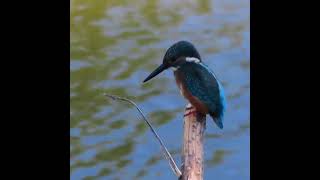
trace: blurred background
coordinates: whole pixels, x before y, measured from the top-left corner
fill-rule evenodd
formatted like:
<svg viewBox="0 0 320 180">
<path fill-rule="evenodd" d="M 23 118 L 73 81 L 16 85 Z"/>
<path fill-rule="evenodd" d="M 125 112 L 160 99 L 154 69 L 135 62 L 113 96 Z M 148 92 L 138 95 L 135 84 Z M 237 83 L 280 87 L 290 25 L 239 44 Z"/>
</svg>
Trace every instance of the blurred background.
<svg viewBox="0 0 320 180">
<path fill-rule="evenodd" d="M 71 72 L 70 89 L 70 167 L 71 171 L 70 178 L 74 180 L 83 179 L 177 179 L 170 169 L 168 163 L 163 157 L 158 144 L 137 111 L 131 106 L 122 102 L 113 102 L 102 96 L 105 92 L 127 97 L 135 101 L 142 109 L 165 142 L 169 150 L 173 155 L 179 166 L 181 165 L 181 150 L 183 134 L 183 118 L 184 108 L 187 103 L 180 95 L 171 70 L 166 71 L 148 83 L 142 84 L 143 79 L 155 68 L 161 63 L 166 49 L 179 40 L 187 40 L 192 42 L 197 48 L 206 64 L 213 70 L 224 86 L 228 106 L 225 117 L 223 130 L 218 129 L 208 116 L 205 135 L 204 154 L 205 158 L 204 167 L 204 179 L 235 180 L 250 180 L 250 65 L 250 7 L 249 0 L 94 0 L 71 0 L 70 19 L 71 36 L 70 43 L 70 68 Z"/>
</svg>

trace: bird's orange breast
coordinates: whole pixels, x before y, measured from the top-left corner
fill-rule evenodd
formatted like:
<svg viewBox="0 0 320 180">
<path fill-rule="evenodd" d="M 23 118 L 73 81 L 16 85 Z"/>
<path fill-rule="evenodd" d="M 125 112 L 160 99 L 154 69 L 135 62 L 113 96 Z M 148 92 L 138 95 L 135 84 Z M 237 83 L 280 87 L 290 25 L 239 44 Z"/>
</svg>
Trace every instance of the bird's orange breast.
<svg viewBox="0 0 320 180">
<path fill-rule="evenodd" d="M 182 95 L 195 107 L 197 111 L 203 114 L 208 114 L 208 109 L 206 105 L 200 101 L 197 97 L 193 96 L 183 83 L 181 74 L 177 71 L 174 72 L 174 73 L 177 85 L 180 90 L 181 95 Z"/>
</svg>

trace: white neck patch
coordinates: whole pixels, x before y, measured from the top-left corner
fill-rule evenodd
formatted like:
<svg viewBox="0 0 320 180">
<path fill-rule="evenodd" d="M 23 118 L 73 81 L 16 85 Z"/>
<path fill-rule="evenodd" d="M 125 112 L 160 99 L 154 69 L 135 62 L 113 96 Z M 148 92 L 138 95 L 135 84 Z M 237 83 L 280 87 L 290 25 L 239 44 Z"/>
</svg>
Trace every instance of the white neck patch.
<svg viewBox="0 0 320 180">
<path fill-rule="evenodd" d="M 193 57 L 186 57 L 186 61 L 189 62 L 201 63 L 199 62 L 201 61 L 197 58 Z"/>
</svg>

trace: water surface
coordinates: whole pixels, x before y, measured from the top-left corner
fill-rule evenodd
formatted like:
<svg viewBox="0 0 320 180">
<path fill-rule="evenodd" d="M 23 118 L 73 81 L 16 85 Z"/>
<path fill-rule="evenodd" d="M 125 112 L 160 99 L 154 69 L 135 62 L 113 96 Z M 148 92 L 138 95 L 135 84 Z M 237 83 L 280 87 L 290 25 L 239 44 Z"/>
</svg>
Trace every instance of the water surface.
<svg viewBox="0 0 320 180">
<path fill-rule="evenodd" d="M 205 179 L 242 180 L 248 180 L 250 172 L 250 131 L 250 79 L 250 53 L 249 0 L 201 0 L 197 1 L 161 0 L 71 0 L 70 42 L 71 48 L 70 67 L 71 71 L 70 92 L 70 142 L 70 157 L 71 179 L 176 179 L 162 156 L 159 146 L 135 109 L 125 103 L 106 100 L 102 93 L 106 92 L 128 97 L 135 101 L 147 115 L 162 137 L 177 163 L 181 164 L 180 155 L 182 142 L 183 122 L 183 113 L 186 102 L 181 96 L 177 88 L 171 71 L 166 71 L 147 84 L 141 83 L 148 74 L 161 63 L 166 49 L 175 42 L 181 40 L 189 40 L 196 46 L 204 61 L 215 73 L 224 86 L 228 107 L 225 117 L 223 130 L 219 130 L 212 121 L 208 118 L 204 148 L 205 152 Z"/>
</svg>

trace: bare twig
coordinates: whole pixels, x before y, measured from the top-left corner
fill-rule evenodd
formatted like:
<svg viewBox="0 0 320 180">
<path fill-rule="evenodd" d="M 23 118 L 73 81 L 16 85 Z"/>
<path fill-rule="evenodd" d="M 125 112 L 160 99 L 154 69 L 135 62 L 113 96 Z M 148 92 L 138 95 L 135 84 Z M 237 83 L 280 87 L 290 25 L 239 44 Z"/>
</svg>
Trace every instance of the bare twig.
<svg viewBox="0 0 320 180">
<path fill-rule="evenodd" d="M 169 162 L 169 164 L 172 170 L 177 177 L 179 177 L 182 175 L 181 171 L 180 171 L 170 153 L 167 149 L 163 142 L 151 124 L 146 118 L 144 114 L 138 106 L 132 101 L 126 98 L 121 97 L 113 95 L 107 94 L 104 95 L 114 100 L 119 100 L 128 102 L 136 107 L 136 108 L 142 116 L 145 122 L 147 123 L 151 130 L 154 135 L 159 142 L 161 147 L 161 149 L 166 158 Z"/>
</svg>

